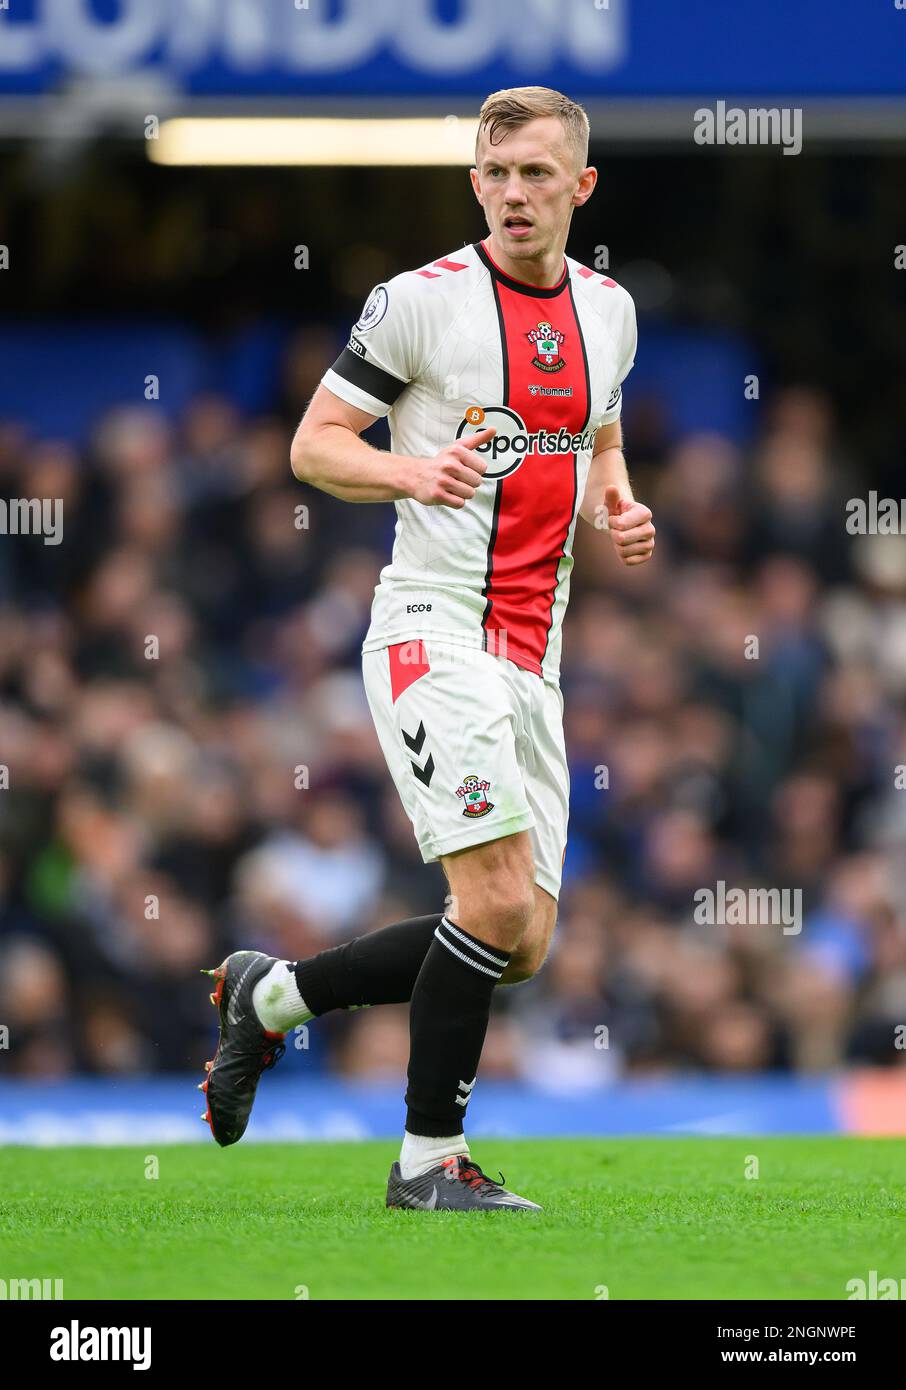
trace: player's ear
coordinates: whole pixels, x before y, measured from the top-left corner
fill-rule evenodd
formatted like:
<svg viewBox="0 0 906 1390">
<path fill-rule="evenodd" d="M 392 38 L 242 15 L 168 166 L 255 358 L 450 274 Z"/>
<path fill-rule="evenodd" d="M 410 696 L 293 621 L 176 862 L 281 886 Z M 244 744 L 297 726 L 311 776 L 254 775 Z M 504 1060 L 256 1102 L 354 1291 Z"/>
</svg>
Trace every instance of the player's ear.
<svg viewBox="0 0 906 1390">
<path fill-rule="evenodd" d="M 480 179 L 476 168 L 472 167 L 469 171 L 470 180 L 477 200 L 483 207 L 483 202 L 480 190 Z"/>
<path fill-rule="evenodd" d="M 597 183 L 597 169 L 591 165 L 581 171 L 578 177 L 577 187 L 572 200 L 575 206 L 582 206 L 591 195 Z"/>
</svg>

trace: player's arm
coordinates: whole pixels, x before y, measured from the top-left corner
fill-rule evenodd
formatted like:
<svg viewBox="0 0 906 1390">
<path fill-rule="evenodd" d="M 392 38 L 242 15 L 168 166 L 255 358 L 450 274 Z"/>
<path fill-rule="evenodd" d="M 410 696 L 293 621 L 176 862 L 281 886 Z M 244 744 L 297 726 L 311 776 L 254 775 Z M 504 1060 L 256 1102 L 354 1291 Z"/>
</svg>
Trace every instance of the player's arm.
<svg viewBox="0 0 906 1390">
<path fill-rule="evenodd" d="M 630 502 L 634 501 L 622 448 L 622 424 L 618 419 L 612 423 L 601 427 L 596 432 L 593 454 L 580 513 L 585 520 L 598 529 L 606 529 L 607 508 L 604 503 L 605 490 L 609 486 L 616 486 L 620 491 L 620 495 Z"/>
<path fill-rule="evenodd" d="M 344 501 L 365 503 L 411 498 L 426 505 L 440 505 L 460 509 L 474 496 L 488 464 L 475 450 L 495 433 L 490 427 L 452 443 L 433 458 L 417 458 L 375 449 L 359 437 L 379 417 L 346 402 L 321 383 L 316 390 L 293 439 L 290 456 L 294 477 Z"/>
<path fill-rule="evenodd" d="M 583 518 L 597 529 L 609 529 L 619 558 L 630 567 L 643 563 L 651 557 L 655 543 L 655 530 L 650 509 L 634 499 L 623 452 L 621 423 L 618 419 L 599 428 L 596 433 L 594 450 L 580 512 Z"/>
</svg>

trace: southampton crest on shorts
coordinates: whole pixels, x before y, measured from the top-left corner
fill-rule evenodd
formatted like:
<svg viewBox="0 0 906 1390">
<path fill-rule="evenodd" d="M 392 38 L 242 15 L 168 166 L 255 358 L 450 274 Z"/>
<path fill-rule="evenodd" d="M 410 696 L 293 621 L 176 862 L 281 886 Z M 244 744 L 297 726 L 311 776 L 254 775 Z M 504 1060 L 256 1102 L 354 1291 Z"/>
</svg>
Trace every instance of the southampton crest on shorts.
<svg viewBox="0 0 906 1390">
<path fill-rule="evenodd" d="M 488 801 L 486 794 L 489 790 L 491 783 L 472 774 L 463 779 L 462 783 L 457 789 L 456 794 L 465 801 L 463 815 L 472 818 L 480 817 L 494 809 L 494 804 Z"/>
<path fill-rule="evenodd" d="M 562 332 L 555 330 L 549 322 L 540 321 L 534 330 L 525 334 L 535 348 L 536 354 L 531 364 L 545 372 L 556 372 L 563 368 L 566 364 L 560 353 L 560 345 L 564 340 L 565 336 Z"/>
</svg>

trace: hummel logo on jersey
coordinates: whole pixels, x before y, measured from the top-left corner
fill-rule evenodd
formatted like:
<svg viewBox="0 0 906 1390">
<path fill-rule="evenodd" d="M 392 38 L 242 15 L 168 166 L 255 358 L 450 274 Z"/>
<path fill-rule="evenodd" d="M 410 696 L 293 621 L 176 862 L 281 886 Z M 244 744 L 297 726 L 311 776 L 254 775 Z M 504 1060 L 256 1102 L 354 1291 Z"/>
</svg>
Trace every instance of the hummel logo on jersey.
<svg viewBox="0 0 906 1390">
<path fill-rule="evenodd" d="M 535 345 L 536 355 L 532 360 L 532 365 L 545 372 L 553 372 L 561 370 L 567 364 L 560 354 L 560 345 L 566 337 L 562 332 L 555 330 L 549 322 L 543 321 L 538 323 L 537 327 L 525 335 Z"/>
<path fill-rule="evenodd" d="M 425 724 L 421 721 L 414 735 L 408 733 L 401 728 L 402 737 L 408 748 L 416 755 L 420 755 L 426 738 Z M 411 766 L 415 777 L 429 788 L 435 767 L 433 756 L 430 752 L 423 768 L 412 759 Z"/>
</svg>

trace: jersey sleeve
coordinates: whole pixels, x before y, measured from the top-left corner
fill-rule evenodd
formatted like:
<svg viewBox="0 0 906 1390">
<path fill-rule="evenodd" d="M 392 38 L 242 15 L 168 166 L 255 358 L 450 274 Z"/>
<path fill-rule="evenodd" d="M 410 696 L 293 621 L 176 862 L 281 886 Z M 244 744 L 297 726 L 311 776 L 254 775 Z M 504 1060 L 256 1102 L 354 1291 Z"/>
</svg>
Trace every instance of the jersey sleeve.
<svg viewBox="0 0 906 1390">
<path fill-rule="evenodd" d="M 619 419 L 622 411 L 622 383 L 634 364 L 637 342 L 637 325 L 634 303 L 631 296 L 624 291 L 625 301 L 618 360 L 617 373 L 600 424 L 609 425 Z"/>
<path fill-rule="evenodd" d="M 411 276 L 404 274 L 374 288 L 367 299 L 361 315 L 353 326 L 348 343 L 335 362 L 322 377 L 322 384 L 348 403 L 377 417 L 386 416 L 406 386 L 418 375 L 424 356 L 424 333 L 419 310 L 419 298 Z"/>
</svg>

